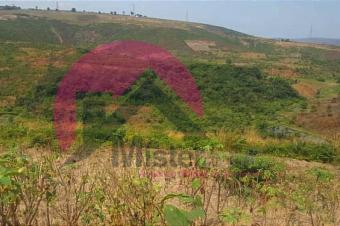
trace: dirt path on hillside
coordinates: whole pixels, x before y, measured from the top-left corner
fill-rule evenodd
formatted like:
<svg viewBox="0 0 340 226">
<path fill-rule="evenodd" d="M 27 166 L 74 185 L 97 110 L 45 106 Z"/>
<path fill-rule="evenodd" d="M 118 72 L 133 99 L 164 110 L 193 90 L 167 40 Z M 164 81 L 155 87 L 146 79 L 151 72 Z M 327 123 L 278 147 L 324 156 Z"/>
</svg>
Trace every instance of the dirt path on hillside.
<svg viewBox="0 0 340 226">
<path fill-rule="evenodd" d="M 61 35 L 56 31 L 54 27 L 51 27 L 51 31 L 56 35 L 61 45 L 62 43 L 63 45 L 63 39 Z"/>
</svg>

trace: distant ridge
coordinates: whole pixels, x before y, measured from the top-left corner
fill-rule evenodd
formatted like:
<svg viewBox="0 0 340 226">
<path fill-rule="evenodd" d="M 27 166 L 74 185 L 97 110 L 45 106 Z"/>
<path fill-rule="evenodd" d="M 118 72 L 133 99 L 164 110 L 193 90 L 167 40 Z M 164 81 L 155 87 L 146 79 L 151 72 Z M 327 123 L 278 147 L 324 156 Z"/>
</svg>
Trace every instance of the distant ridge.
<svg viewBox="0 0 340 226">
<path fill-rule="evenodd" d="M 293 39 L 294 41 L 301 42 L 311 43 L 320 44 L 335 45 L 340 46 L 340 39 L 336 39 L 322 38 L 302 38 L 300 39 Z"/>
</svg>

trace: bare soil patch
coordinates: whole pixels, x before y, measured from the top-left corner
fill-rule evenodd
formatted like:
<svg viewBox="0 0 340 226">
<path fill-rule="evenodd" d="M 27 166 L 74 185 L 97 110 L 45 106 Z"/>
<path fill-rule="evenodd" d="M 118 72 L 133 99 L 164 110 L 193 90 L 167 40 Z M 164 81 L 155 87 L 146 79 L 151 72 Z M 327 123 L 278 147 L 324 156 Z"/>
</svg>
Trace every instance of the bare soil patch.
<svg viewBox="0 0 340 226">
<path fill-rule="evenodd" d="M 265 72 L 272 76 L 276 76 L 284 78 L 293 78 L 298 76 L 297 72 L 294 70 L 290 68 L 273 68 L 275 67 L 267 69 L 266 68 Z"/>
<path fill-rule="evenodd" d="M 242 58 L 254 60 L 262 59 L 266 59 L 266 55 L 262 53 L 250 52 L 244 52 L 240 54 L 241 59 Z"/>
<path fill-rule="evenodd" d="M 300 113 L 296 118 L 295 124 L 319 133 L 328 137 L 332 137 L 336 134 L 340 134 L 340 97 L 336 98 L 333 98 L 329 100 L 319 103 L 312 104 L 310 112 L 304 113 Z"/>
<path fill-rule="evenodd" d="M 310 84 L 304 83 L 296 83 L 298 84 L 294 84 L 293 87 L 301 96 L 308 98 L 314 98 L 317 93 L 318 89 Z"/>
<path fill-rule="evenodd" d="M 0 21 L 3 20 L 13 20 L 17 19 L 17 16 L 15 15 L 1 15 L 0 13 Z"/>
<path fill-rule="evenodd" d="M 186 44 L 193 50 L 198 52 L 201 51 L 205 51 L 207 52 L 212 50 L 216 45 L 217 44 L 213 41 L 203 40 L 185 40 Z"/>
</svg>

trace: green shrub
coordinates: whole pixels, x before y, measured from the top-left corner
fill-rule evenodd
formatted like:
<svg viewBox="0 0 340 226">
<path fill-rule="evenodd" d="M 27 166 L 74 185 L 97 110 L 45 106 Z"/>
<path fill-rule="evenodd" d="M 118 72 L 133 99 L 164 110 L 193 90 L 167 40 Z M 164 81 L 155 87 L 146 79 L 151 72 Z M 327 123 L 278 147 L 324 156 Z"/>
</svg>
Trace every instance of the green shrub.
<svg viewBox="0 0 340 226">
<path fill-rule="evenodd" d="M 307 173 L 313 176 L 316 180 L 317 181 L 321 181 L 325 182 L 330 181 L 333 179 L 334 179 L 334 174 L 329 171 L 329 170 L 317 167 L 315 167 L 307 171 Z"/>
<path fill-rule="evenodd" d="M 211 139 L 207 137 L 203 137 L 198 135 L 189 135 L 184 138 L 184 144 L 185 148 L 196 150 L 210 150 L 215 149 L 223 147 L 222 146 L 218 141 Z"/>
<path fill-rule="evenodd" d="M 292 143 L 276 145 L 267 145 L 262 151 L 262 153 L 271 154 L 278 156 L 296 158 L 311 161 L 328 162 L 332 162 L 336 156 L 336 152 L 334 147 L 329 144 L 316 144 L 308 143 L 298 142 L 296 143 Z"/>
<path fill-rule="evenodd" d="M 326 81 L 325 78 L 319 77 L 318 76 L 317 81 L 324 82 Z"/>
<path fill-rule="evenodd" d="M 340 78 L 339 76 L 336 80 L 337 83 L 340 83 Z"/>
<path fill-rule="evenodd" d="M 270 125 L 270 124 L 265 122 L 261 122 L 256 125 L 257 132 L 258 131 L 262 137 L 270 137 L 282 139 L 283 138 L 287 138 L 292 136 L 295 135 L 293 131 L 290 129 L 284 126 L 280 126 Z"/>
<path fill-rule="evenodd" d="M 14 124 L 6 124 L 2 126 L 1 124 L 0 129 L 0 138 L 4 139 L 5 140 L 15 139 L 19 139 L 23 137 L 27 136 L 28 132 L 27 128 L 22 126 L 18 126 Z"/>
<path fill-rule="evenodd" d="M 37 217 L 37 213 L 41 206 L 45 198 L 52 195 L 49 190 L 52 186 L 52 180 L 45 164 L 37 164 L 27 157 L 18 151 L 13 150 L 0 154 L 0 208 L 1 210 L 0 225 L 34 225 Z"/>
<path fill-rule="evenodd" d="M 259 182 L 274 180 L 276 180 L 280 173 L 284 170 L 284 166 L 270 158 L 266 157 L 257 157 L 238 154 L 239 155 L 232 156 L 230 160 L 230 169 L 233 175 L 238 179 L 246 177 L 250 178 Z"/>
<path fill-rule="evenodd" d="M 30 146 L 33 147 L 51 147 L 52 144 L 54 139 L 54 133 L 52 129 L 40 129 L 42 130 L 31 131 L 29 132 L 30 142 Z"/>
<path fill-rule="evenodd" d="M 138 147 L 143 147 L 144 145 L 144 140 L 142 136 L 140 135 L 133 135 L 131 141 L 131 146 Z"/>
<path fill-rule="evenodd" d="M 120 145 L 124 144 L 124 140 L 126 135 L 126 131 L 123 127 L 119 128 L 113 132 L 112 137 L 112 141 L 113 143 L 111 144 L 116 145 Z"/>
</svg>

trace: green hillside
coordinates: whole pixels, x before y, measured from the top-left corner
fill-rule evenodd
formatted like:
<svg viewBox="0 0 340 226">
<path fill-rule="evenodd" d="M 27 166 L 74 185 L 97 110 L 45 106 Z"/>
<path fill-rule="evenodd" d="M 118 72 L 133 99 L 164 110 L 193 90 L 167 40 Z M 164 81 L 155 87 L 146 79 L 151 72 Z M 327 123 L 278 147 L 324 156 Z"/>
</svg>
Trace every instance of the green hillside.
<svg viewBox="0 0 340 226">
<path fill-rule="evenodd" d="M 0 225 L 185 225 L 339 225 L 340 101 L 340 47 L 293 42 L 289 40 L 274 40 L 255 37 L 225 28 L 203 24 L 98 13 L 32 10 L 0 10 Z M 124 95 L 116 98 L 104 93 L 87 94 L 81 93 L 77 95 L 77 140 L 67 153 L 60 150 L 53 127 L 53 105 L 59 82 L 77 60 L 97 46 L 117 40 L 137 40 L 155 44 L 168 50 L 185 64 L 193 76 L 202 96 L 205 115 L 199 119 L 153 71 L 147 70 Z M 156 166 L 114 168 L 114 154 L 122 151 L 142 150 L 140 157 L 157 162 Z M 176 152 L 176 156 L 188 166 L 161 166 L 162 160 L 156 153 L 164 154 Z M 177 178 L 165 177 L 158 180 L 147 174 L 167 172 L 183 173 Z M 196 170 L 203 174 L 196 177 L 189 174 Z M 185 161 L 181 158 L 183 153 L 189 156 Z M 142 177 L 140 169 L 146 170 Z M 194 158 L 203 153 L 204 157 Z"/>
<path fill-rule="evenodd" d="M 189 118 L 197 123 L 202 130 L 201 134 L 215 133 L 220 130 L 237 132 L 242 134 L 244 130 L 255 130 L 257 134 L 269 133 L 269 136 L 282 136 L 282 142 L 286 139 L 296 139 L 300 142 L 304 142 L 310 138 L 319 136 L 316 132 L 297 126 L 294 120 L 300 112 L 306 112 L 311 107 L 309 103 L 318 98 L 316 93 L 314 98 L 303 97 L 304 81 L 323 81 L 326 90 L 339 75 L 340 49 L 323 46 L 313 46 L 289 42 L 281 42 L 257 38 L 223 28 L 206 25 L 154 19 L 84 13 L 33 11 L 23 11 L 1 11 L 0 57 L 1 101 L 3 144 L 7 147 L 9 137 L 15 144 L 19 139 L 27 146 L 44 145 L 57 146 L 52 132 L 53 102 L 58 83 L 70 67 L 79 57 L 98 45 L 116 40 L 139 40 L 156 44 L 169 50 L 182 60 L 190 69 L 203 96 L 205 111 L 205 116 L 201 119 L 196 118 L 177 100 L 179 106 Z M 181 146 L 186 144 L 184 140 L 191 139 L 189 134 L 190 128 L 176 128 L 171 119 L 177 117 L 170 111 L 159 112 L 159 108 L 167 109 L 164 100 L 159 100 L 158 107 L 152 101 L 153 97 L 141 95 L 133 98 L 143 100 L 146 111 L 136 111 L 136 115 L 130 118 L 133 122 L 126 121 L 125 127 L 129 132 L 125 142 L 130 143 L 141 131 L 137 128 L 146 127 L 142 132 L 145 140 L 156 139 L 159 147 L 176 143 Z M 324 98 L 336 97 L 337 91 L 328 92 Z M 221 142 L 213 135 L 206 142 L 216 143 Z M 168 137 L 173 133 L 185 133 L 176 138 Z M 328 142 L 329 138 L 320 137 L 318 142 Z M 119 100 L 106 103 L 113 106 L 119 104 Z M 148 119 L 150 112 L 154 112 L 152 122 Z M 19 137 L 15 134 L 16 129 L 22 133 Z M 274 128 L 279 128 L 279 135 L 275 134 Z M 14 133 L 11 138 L 8 129 Z M 135 103 L 130 103 L 132 110 Z M 323 92 L 322 87 L 317 94 Z M 200 144 L 192 144 L 194 148 Z M 260 127 L 266 123 L 266 128 Z M 161 90 L 167 89 L 162 85 Z"/>
</svg>

